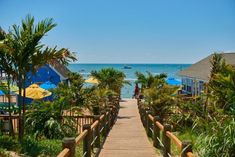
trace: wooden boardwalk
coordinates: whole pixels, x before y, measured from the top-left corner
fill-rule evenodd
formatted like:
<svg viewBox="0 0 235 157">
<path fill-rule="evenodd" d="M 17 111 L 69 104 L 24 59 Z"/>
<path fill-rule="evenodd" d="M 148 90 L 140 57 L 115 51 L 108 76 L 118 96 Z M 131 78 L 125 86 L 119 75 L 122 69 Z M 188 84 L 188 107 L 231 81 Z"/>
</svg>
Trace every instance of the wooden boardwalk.
<svg viewBox="0 0 235 157">
<path fill-rule="evenodd" d="M 120 109 L 117 121 L 110 132 L 99 155 L 99 157 L 156 157 L 157 155 L 154 148 L 148 139 L 145 131 L 143 126 L 142 125 L 138 111 L 137 105 L 137 101 L 133 99 L 127 99 L 120 103 Z"/>
</svg>

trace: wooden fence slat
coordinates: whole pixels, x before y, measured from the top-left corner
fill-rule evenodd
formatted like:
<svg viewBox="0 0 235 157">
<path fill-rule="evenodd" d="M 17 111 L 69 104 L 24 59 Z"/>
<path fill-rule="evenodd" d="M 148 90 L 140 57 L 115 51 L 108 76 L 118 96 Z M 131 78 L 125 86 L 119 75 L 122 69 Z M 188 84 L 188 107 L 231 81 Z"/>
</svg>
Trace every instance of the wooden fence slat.
<svg viewBox="0 0 235 157">
<path fill-rule="evenodd" d="M 70 152 L 70 149 L 66 148 L 62 150 L 57 156 L 58 157 L 68 157 Z"/>
<path fill-rule="evenodd" d="M 83 125 L 83 131 L 87 130 L 87 134 L 83 140 L 83 154 L 85 154 L 84 157 L 91 157 L 91 149 L 92 135 L 91 125 L 90 124 L 87 124 Z"/>
<path fill-rule="evenodd" d="M 83 140 L 88 133 L 87 129 L 86 131 L 85 129 L 84 131 L 80 133 L 78 137 L 77 136 L 75 140 L 76 144 L 78 144 L 82 141 L 80 140 Z"/>
<path fill-rule="evenodd" d="M 178 148 L 179 149 L 183 148 L 182 147 L 182 142 L 172 133 L 168 131 L 166 132 L 166 136 L 168 136 L 172 141 L 173 139 L 173 141 L 176 145 Z"/>
</svg>

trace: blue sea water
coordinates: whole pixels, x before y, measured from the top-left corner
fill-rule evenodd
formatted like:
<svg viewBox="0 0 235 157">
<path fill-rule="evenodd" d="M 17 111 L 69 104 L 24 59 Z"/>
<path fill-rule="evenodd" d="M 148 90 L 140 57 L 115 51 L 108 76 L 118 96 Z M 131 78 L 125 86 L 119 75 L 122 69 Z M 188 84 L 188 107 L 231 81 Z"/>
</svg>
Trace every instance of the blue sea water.
<svg viewBox="0 0 235 157">
<path fill-rule="evenodd" d="M 136 79 L 135 72 L 139 72 L 146 73 L 146 71 L 150 72 L 154 74 L 166 73 L 169 79 L 171 77 L 178 79 L 180 79 L 180 76 L 177 75 L 178 72 L 190 66 L 192 64 L 129 64 L 127 65 L 131 67 L 131 69 L 124 69 L 125 64 L 71 64 L 67 67 L 73 72 L 78 72 L 84 76 L 84 78 L 88 78 L 90 74 L 91 71 L 95 70 L 99 70 L 103 68 L 106 68 L 111 67 L 124 72 L 126 76 L 126 80 L 129 80 L 131 83 L 131 85 L 125 85 L 122 89 L 122 98 L 131 98 L 133 94 L 134 88 L 134 83 Z"/>
</svg>

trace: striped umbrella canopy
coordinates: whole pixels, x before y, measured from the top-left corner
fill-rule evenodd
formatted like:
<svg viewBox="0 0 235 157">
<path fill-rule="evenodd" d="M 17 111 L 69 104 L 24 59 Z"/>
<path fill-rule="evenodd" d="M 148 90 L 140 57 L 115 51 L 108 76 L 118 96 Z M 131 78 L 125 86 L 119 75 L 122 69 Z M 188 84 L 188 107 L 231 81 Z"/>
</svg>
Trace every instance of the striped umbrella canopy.
<svg viewBox="0 0 235 157">
<path fill-rule="evenodd" d="M 42 98 L 50 96 L 52 93 L 40 87 L 38 86 L 40 85 L 34 84 L 30 85 L 30 86 L 26 88 L 26 97 L 29 98 L 37 100 L 38 99 L 42 99 Z M 19 94 L 19 91 L 15 92 L 18 94 Z M 23 89 L 22 92 L 23 94 Z"/>
</svg>

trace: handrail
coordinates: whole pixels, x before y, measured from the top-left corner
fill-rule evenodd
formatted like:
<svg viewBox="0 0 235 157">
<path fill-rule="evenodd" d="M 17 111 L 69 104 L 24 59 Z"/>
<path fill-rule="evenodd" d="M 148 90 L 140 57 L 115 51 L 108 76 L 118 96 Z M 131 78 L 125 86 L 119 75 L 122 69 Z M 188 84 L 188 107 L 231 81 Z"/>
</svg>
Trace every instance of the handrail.
<svg viewBox="0 0 235 157">
<path fill-rule="evenodd" d="M 97 120 L 91 125 L 91 129 L 92 129 L 96 128 L 99 123 L 99 121 Z"/>
<path fill-rule="evenodd" d="M 114 107 L 110 106 L 112 108 L 108 108 L 103 114 L 99 116 L 95 115 L 79 116 L 66 116 L 64 117 L 84 118 L 93 118 L 92 123 L 92 125 L 89 121 L 88 123 L 84 123 L 81 125 L 82 129 L 82 132 L 75 138 L 64 138 L 62 143 L 64 149 L 59 153 L 57 157 L 74 157 L 76 153 L 75 149 L 76 145 L 79 145 L 82 141 L 83 143 L 83 156 L 86 157 L 91 157 L 94 152 L 93 148 L 101 148 L 100 145 L 100 136 L 102 136 L 106 137 L 111 128 L 115 122 L 116 119 L 118 114 L 119 107 L 119 103 L 118 106 Z"/>
<path fill-rule="evenodd" d="M 68 115 L 63 115 L 63 117 L 67 117 L 80 118 L 94 118 L 94 116 L 92 115 L 70 115 L 72 116 Z"/>
<path fill-rule="evenodd" d="M 100 120 L 103 120 L 104 116 L 105 115 L 101 115 L 100 118 Z"/>
<path fill-rule="evenodd" d="M 191 152 L 189 152 L 185 155 L 187 155 L 187 157 L 195 157 L 193 153 Z"/>
<path fill-rule="evenodd" d="M 84 130 L 79 136 L 75 138 L 75 143 L 78 144 L 82 141 L 80 140 L 83 140 L 88 133 L 88 130 Z"/>
<path fill-rule="evenodd" d="M 138 102 L 138 107 L 141 119 L 144 127 L 146 127 L 146 131 L 148 136 L 153 138 L 153 144 L 156 148 L 160 148 L 164 147 L 163 152 L 163 156 L 168 156 L 168 154 L 170 154 L 170 143 L 171 139 L 173 142 L 177 147 L 177 148 L 181 150 L 182 152 L 181 156 L 194 157 L 194 153 L 193 155 L 192 150 L 191 143 L 187 141 L 180 142 L 182 141 L 175 135 L 171 132 L 171 126 L 169 125 L 163 125 L 158 121 L 159 119 L 157 116 L 156 119 L 153 115 L 149 114 L 149 109 L 142 106 L 141 102 Z M 163 137 L 161 142 L 160 140 L 160 131 L 164 132 L 162 134 Z"/>
<path fill-rule="evenodd" d="M 167 136 L 171 139 L 172 139 L 179 149 L 183 148 L 182 147 L 182 142 L 172 133 L 168 131 L 166 131 L 166 136 Z"/>
<path fill-rule="evenodd" d="M 156 123 L 155 123 L 162 132 L 164 129 L 164 127 L 160 122 L 156 121 Z"/>
<path fill-rule="evenodd" d="M 154 117 L 150 114 L 148 114 L 149 119 L 152 121 L 154 120 Z"/>
<path fill-rule="evenodd" d="M 70 149 L 66 148 L 65 148 L 56 156 L 59 157 L 68 157 L 70 154 Z"/>
<path fill-rule="evenodd" d="M 10 118 L 10 116 L 8 115 L 6 115 L 0 114 L 0 117 L 3 118 Z M 11 115 L 11 116 L 12 119 L 17 118 L 19 118 L 19 115 Z"/>
</svg>

